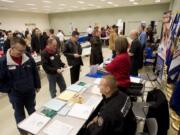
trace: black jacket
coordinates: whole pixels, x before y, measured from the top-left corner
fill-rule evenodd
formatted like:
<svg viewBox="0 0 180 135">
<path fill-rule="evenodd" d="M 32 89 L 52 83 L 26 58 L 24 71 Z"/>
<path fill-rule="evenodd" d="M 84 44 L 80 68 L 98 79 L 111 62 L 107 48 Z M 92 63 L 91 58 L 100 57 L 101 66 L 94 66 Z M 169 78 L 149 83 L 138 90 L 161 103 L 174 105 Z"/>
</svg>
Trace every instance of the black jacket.
<svg viewBox="0 0 180 135">
<path fill-rule="evenodd" d="M 119 91 L 117 91 L 109 98 L 104 98 L 101 104 L 102 104 L 99 108 L 99 110 L 96 116 L 98 115 L 98 119 L 97 123 L 95 123 L 89 126 L 85 135 L 132 135 L 135 133 L 136 127 L 134 124 L 134 122 L 136 126 L 135 116 L 134 118 L 130 118 L 135 122 L 125 121 L 130 119 L 129 118 L 126 118 L 131 116 L 129 115 L 132 115 L 131 107 L 131 103 L 129 98 L 123 93 Z M 132 129 L 132 124 L 135 127 L 133 128 Z M 125 130 L 128 129 L 128 131 Z"/>
<path fill-rule="evenodd" d="M 42 44 L 41 40 L 41 37 L 38 38 L 37 36 L 33 35 L 32 34 L 31 44 L 32 50 L 38 52 L 36 53 L 40 53 L 41 47 L 41 42 Z"/>
<path fill-rule="evenodd" d="M 140 39 L 137 39 L 133 40 L 131 45 L 130 52 L 131 53 L 135 54 L 131 57 L 132 67 L 133 68 L 137 68 L 138 69 L 142 68 L 143 64 L 143 53 L 142 46 L 139 40 Z"/>
<path fill-rule="evenodd" d="M 14 62 L 13 61 L 8 52 L 7 53 L 7 54 L 0 59 L 0 91 L 3 92 L 8 93 L 11 95 L 20 96 L 24 95 L 33 94 L 35 93 L 35 89 L 40 88 L 41 88 L 40 78 L 39 75 L 38 71 L 36 67 L 36 64 L 33 58 L 30 56 L 26 54 L 23 55 L 22 65 L 19 65 Z"/>
<path fill-rule="evenodd" d="M 82 58 L 80 57 L 81 58 L 76 58 L 75 59 L 74 54 L 78 54 L 81 55 L 82 53 L 82 49 L 80 45 L 80 43 L 79 45 L 76 41 L 75 45 L 71 40 L 69 40 L 65 43 L 64 50 L 64 55 L 66 56 L 67 60 L 69 66 L 74 66 L 83 65 Z"/>
<path fill-rule="evenodd" d="M 6 54 L 8 49 L 10 48 L 10 39 L 7 39 L 4 43 L 4 54 Z"/>
<path fill-rule="evenodd" d="M 51 74 L 55 74 L 57 73 L 57 69 L 59 69 L 63 67 L 64 67 L 65 64 L 61 61 L 60 56 L 58 53 L 53 54 L 49 54 L 46 50 L 43 50 L 41 54 L 42 63 L 43 69 L 44 69 L 46 73 Z"/>
<path fill-rule="evenodd" d="M 90 41 L 91 43 L 91 50 L 90 61 L 90 65 L 102 64 L 101 63 L 103 62 L 102 47 L 102 43 L 99 37 L 93 36 Z"/>
<path fill-rule="evenodd" d="M 41 38 L 41 50 L 44 50 L 47 44 L 47 41 L 49 37 L 46 35 L 42 35 Z"/>
<path fill-rule="evenodd" d="M 147 102 L 151 103 L 150 104 L 150 105 L 147 117 L 151 118 L 153 118 L 151 117 L 156 118 L 158 125 L 158 135 L 167 135 L 167 132 L 169 128 L 169 123 L 170 123 L 169 119 L 169 115 L 168 102 L 164 93 L 160 90 L 155 89 L 155 90 L 152 91 L 148 93 L 147 99 Z"/>
</svg>

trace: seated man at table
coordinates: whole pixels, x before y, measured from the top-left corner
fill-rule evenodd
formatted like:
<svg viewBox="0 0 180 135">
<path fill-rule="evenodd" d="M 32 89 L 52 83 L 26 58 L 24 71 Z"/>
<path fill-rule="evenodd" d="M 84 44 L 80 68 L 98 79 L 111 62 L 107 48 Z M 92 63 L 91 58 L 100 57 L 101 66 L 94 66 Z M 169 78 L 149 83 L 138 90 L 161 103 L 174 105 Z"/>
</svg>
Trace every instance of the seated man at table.
<svg viewBox="0 0 180 135">
<path fill-rule="evenodd" d="M 90 121 L 87 125 L 87 130 L 85 131 L 85 135 L 132 135 L 135 133 L 136 125 L 135 117 L 134 116 L 131 109 L 131 102 L 128 96 L 126 95 L 122 92 L 118 90 L 117 85 L 116 79 L 111 75 L 106 75 L 101 79 L 100 86 L 100 90 L 103 96 L 103 99 L 100 106 L 98 111 L 94 110 L 98 113 L 93 115 L 96 116 L 88 121 Z"/>
</svg>

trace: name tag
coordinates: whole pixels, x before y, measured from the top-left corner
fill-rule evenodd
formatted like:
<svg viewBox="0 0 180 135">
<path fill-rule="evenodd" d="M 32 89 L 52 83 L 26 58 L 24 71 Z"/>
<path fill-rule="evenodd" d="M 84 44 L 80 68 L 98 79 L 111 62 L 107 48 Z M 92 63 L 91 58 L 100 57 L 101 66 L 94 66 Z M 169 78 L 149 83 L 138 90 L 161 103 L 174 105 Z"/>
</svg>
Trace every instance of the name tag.
<svg viewBox="0 0 180 135">
<path fill-rule="evenodd" d="M 16 68 L 16 66 L 9 66 L 8 69 L 11 70 L 15 70 Z"/>
<path fill-rule="evenodd" d="M 51 56 L 50 59 L 53 60 L 54 60 L 54 56 Z"/>
<path fill-rule="evenodd" d="M 30 68 L 32 66 L 30 65 L 26 65 L 26 67 Z"/>
</svg>

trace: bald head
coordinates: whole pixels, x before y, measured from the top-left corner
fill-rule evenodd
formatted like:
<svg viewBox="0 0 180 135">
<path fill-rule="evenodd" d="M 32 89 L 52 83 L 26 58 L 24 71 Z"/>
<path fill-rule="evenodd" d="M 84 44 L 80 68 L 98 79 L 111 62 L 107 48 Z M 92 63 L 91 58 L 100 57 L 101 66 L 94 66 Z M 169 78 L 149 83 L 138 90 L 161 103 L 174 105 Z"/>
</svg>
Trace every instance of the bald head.
<svg viewBox="0 0 180 135">
<path fill-rule="evenodd" d="M 107 97 L 110 97 L 117 89 L 117 83 L 115 78 L 113 78 L 115 77 L 111 75 L 107 75 L 105 76 L 101 79 L 100 86 L 99 85 L 101 93 Z"/>
<path fill-rule="evenodd" d="M 132 30 L 130 33 L 131 40 L 132 38 L 133 40 L 137 38 L 138 38 L 138 31 L 136 30 Z"/>
</svg>

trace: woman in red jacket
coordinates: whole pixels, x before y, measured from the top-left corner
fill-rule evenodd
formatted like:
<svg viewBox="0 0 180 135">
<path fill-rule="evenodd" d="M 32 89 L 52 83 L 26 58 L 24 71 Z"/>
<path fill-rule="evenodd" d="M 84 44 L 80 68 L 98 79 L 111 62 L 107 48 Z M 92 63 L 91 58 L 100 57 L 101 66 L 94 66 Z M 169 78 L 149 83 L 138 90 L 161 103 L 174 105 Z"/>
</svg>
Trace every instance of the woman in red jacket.
<svg viewBox="0 0 180 135">
<path fill-rule="evenodd" d="M 130 58 L 127 52 L 128 46 L 129 46 L 126 37 L 122 36 L 120 37 L 118 37 L 115 42 L 115 50 L 117 54 L 115 58 L 113 59 L 111 63 L 105 66 L 105 69 L 115 77 L 117 81 L 119 89 L 124 91 L 125 90 L 129 87 L 130 83 Z"/>
</svg>

